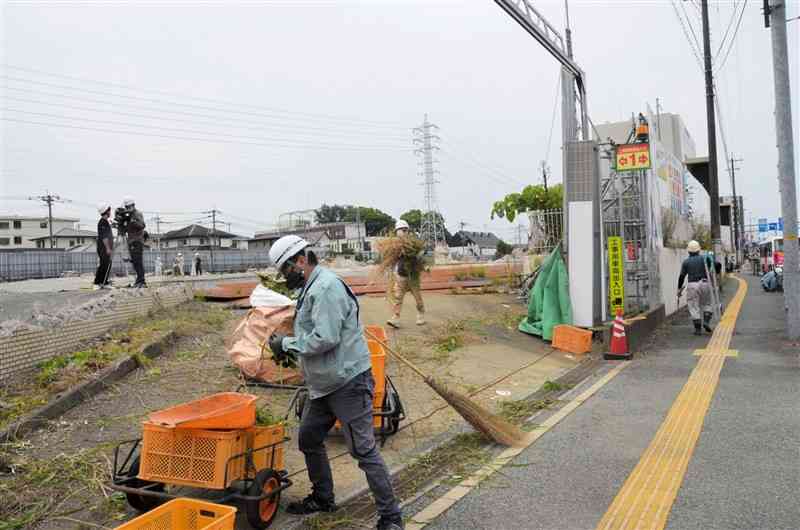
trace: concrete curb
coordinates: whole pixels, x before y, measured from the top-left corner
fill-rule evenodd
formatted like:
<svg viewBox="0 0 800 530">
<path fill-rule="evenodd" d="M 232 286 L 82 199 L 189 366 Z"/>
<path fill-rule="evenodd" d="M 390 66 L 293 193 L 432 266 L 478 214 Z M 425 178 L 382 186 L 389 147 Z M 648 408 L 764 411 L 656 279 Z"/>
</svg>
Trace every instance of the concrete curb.
<svg viewBox="0 0 800 530">
<path fill-rule="evenodd" d="M 636 320 L 625 326 L 625 332 L 628 344 L 628 351 L 633 354 L 640 352 L 652 334 L 667 318 L 664 305 L 660 304 L 654 308 L 644 313 L 645 318 L 641 320 Z M 603 332 L 603 345 L 607 348 L 610 343 L 611 331 L 611 325 L 607 325 Z"/>
<path fill-rule="evenodd" d="M 59 396 L 41 408 L 24 416 L 19 420 L 0 432 L 0 442 L 8 442 L 30 433 L 46 425 L 48 421 L 55 419 L 90 398 L 95 396 L 142 365 L 137 358 L 139 354 L 148 359 L 153 359 L 161 355 L 167 347 L 174 343 L 177 338 L 175 331 L 170 331 L 141 348 L 139 353 L 120 360 L 99 372 L 91 379 Z"/>
<path fill-rule="evenodd" d="M 540 388 L 520 400 L 534 401 L 548 397 L 558 397 L 571 391 L 573 387 L 590 378 L 604 362 L 600 358 L 587 357 L 584 361 L 560 375 L 554 382 L 570 386 L 560 391 L 546 391 Z M 409 462 L 396 465 L 390 469 L 390 479 L 394 482 L 398 476 L 417 460 L 444 445 L 451 442 L 459 435 L 472 430 L 470 426 L 466 424 L 441 434 L 429 442 L 428 446 L 417 453 L 415 459 Z M 340 499 L 337 503 L 340 509 L 361 497 L 370 494 L 369 486 L 365 485 Z M 286 522 L 285 530 L 300 530 L 307 520 L 319 514 L 311 514 L 299 518 L 291 523 Z M 406 501 L 400 500 L 403 507 L 418 499 L 414 497 Z"/>
</svg>

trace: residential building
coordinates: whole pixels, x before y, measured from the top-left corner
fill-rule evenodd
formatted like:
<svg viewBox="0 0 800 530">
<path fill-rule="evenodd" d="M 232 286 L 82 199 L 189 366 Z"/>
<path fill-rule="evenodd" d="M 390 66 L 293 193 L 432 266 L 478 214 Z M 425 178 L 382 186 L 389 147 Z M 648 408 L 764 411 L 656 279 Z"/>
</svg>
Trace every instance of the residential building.
<svg viewBox="0 0 800 530">
<path fill-rule="evenodd" d="M 165 233 L 161 236 L 160 240 L 162 249 L 180 249 L 197 250 L 214 248 L 243 250 L 247 250 L 247 239 L 218 229 L 214 230 L 197 224 L 193 224 L 183 228 Z"/>
<path fill-rule="evenodd" d="M 46 241 L 40 244 L 37 240 L 44 236 L 49 236 L 50 230 L 48 217 L 23 216 L 15 215 L 0 215 L 0 249 L 50 248 L 50 244 Z M 54 217 L 52 229 L 54 234 L 63 229 L 73 229 L 79 220 L 74 218 Z"/>
<path fill-rule="evenodd" d="M 286 235 L 297 235 L 306 239 L 314 246 L 329 252 L 340 254 L 370 252 L 371 244 L 366 235 L 365 223 L 345 222 L 323 224 L 291 229 L 282 229 L 259 232 L 250 240 L 250 249 L 267 250 L 279 238 Z"/>
<path fill-rule="evenodd" d="M 74 228 L 62 228 L 53 234 L 54 243 L 53 248 L 68 250 L 83 245 L 88 244 L 95 245 L 97 236 L 95 232 L 86 230 L 82 230 Z M 49 241 L 51 236 L 47 235 L 31 239 L 35 244 L 36 248 L 51 248 Z"/>
<path fill-rule="evenodd" d="M 462 230 L 453 235 L 450 247 L 450 256 L 458 257 L 491 258 L 496 254 L 497 246 L 501 240 L 491 232 L 475 232 Z"/>
</svg>

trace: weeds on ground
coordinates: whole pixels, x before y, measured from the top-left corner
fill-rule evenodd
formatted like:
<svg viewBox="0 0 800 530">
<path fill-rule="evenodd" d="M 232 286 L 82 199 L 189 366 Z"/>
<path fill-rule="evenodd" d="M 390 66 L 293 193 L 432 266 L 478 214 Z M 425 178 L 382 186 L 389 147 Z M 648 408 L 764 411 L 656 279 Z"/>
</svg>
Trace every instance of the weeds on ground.
<svg viewBox="0 0 800 530">
<path fill-rule="evenodd" d="M 548 393 L 553 392 L 558 392 L 566 389 L 566 387 L 560 383 L 548 380 L 541 386 L 543 391 Z"/>
<path fill-rule="evenodd" d="M 0 530 L 15 530 L 32 527 L 44 520 L 57 520 L 87 509 L 103 516 L 109 520 L 117 520 L 125 516 L 125 506 L 118 496 L 110 495 L 104 485 L 109 472 L 109 463 L 102 453 L 107 447 L 101 446 L 69 455 L 62 453 L 52 458 L 42 459 L 15 454 L 15 448 L 6 445 L 0 452 L 0 457 L 7 459 L 13 467 L 13 472 L 0 480 L 0 497 L 3 501 L 0 505 Z M 84 499 L 98 499 L 94 505 L 87 503 Z M 78 494 L 83 501 L 78 502 Z"/>
<path fill-rule="evenodd" d="M 485 279 L 487 275 L 486 267 L 473 267 L 465 271 L 456 272 L 454 275 L 454 279 L 457 281 L 461 281 L 474 280 Z"/>
<path fill-rule="evenodd" d="M 499 415 L 512 423 L 519 424 L 535 413 L 540 410 L 546 409 L 553 405 L 556 401 L 549 399 L 543 399 L 541 400 L 535 400 L 501 401 L 500 406 Z"/>
<path fill-rule="evenodd" d="M 464 332 L 466 328 L 466 322 L 463 320 L 448 320 L 434 329 L 434 333 L 430 340 L 431 344 L 439 354 L 449 354 L 464 345 Z"/>
</svg>

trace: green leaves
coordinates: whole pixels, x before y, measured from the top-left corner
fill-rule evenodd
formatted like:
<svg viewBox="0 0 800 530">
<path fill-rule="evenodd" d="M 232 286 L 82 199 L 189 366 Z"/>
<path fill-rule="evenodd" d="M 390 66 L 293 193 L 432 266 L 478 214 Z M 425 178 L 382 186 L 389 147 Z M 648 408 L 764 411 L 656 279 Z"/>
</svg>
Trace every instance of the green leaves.
<svg viewBox="0 0 800 530">
<path fill-rule="evenodd" d="M 553 209 L 558 209 L 562 207 L 563 201 L 563 186 L 559 184 L 545 190 L 543 185 L 529 185 L 524 188 L 521 193 L 514 193 L 508 194 L 504 199 L 494 202 L 491 213 L 491 217 L 493 220 L 495 216 L 508 219 L 509 222 L 513 222 L 518 214 L 530 211 Z"/>
</svg>

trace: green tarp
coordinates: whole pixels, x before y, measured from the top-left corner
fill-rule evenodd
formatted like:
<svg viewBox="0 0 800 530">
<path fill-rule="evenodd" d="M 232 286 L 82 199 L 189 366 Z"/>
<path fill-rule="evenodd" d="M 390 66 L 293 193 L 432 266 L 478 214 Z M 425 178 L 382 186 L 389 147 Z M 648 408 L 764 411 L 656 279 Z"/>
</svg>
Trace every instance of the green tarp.
<svg viewBox="0 0 800 530">
<path fill-rule="evenodd" d="M 518 329 L 523 332 L 533 335 L 540 336 L 545 340 L 552 340 L 552 330 L 555 325 L 564 324 L 572 324 L 573 320 L 569 292 L 568 276 L 565 264 L 558 246 L 542 263 L 530 295 L 528 310 L 528 316 L 519 324 Z"/>
</svg>

